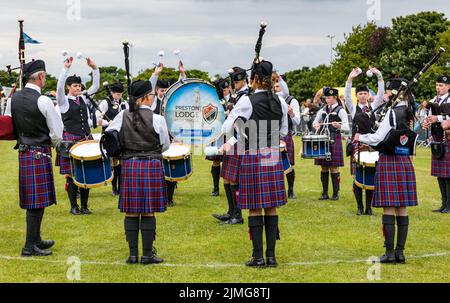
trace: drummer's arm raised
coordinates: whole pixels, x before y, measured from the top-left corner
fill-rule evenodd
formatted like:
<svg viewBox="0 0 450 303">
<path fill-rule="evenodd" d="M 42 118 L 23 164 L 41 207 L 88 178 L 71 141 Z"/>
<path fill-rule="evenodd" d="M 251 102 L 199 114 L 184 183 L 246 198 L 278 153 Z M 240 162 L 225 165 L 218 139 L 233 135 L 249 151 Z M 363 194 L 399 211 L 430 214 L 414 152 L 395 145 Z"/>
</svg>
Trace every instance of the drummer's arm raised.
<svg viewBox="0 0 450 303">
<path fill-rule="evenodd" d="M 390 109 L 381 124 L 376 132 L 377 133 L 360 135 L 358 140 L 362 143 L 372 146 L 376 146 L 382 142 L 383 142 L 386 137 L 391 129 L 391 126 L 389 121 L 390 119 L 390 114 L 391 116 L 392 112 Z M 395 116 L 394 114 L 393 118 L 394 122 L 394 126 L 396 125 Z"/>
<path fill-rule="evenodd" d="M 69 70 L 68 68 L 63 68 L 60 73 L 57 84 L 57 93 L 56 97 L 61 113 L 65 113 L 67 112 L 69 108 L 69 104 L 65 93 L 65 84 Z"/>
</svg>

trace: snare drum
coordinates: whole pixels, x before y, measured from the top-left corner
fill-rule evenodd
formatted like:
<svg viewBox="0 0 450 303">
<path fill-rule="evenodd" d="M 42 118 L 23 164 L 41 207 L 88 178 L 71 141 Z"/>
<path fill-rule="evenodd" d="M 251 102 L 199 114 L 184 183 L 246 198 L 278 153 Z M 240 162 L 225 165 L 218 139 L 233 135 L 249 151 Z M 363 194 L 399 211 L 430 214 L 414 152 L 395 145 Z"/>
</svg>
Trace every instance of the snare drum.
<svg viewBox="0 0 450 303">
<path fill-rule="evenodd" d="M 192 158 L 190 149 L 187 145 L 171 144 L 168 150 L 162 153 L 163 161 L 163 166 L 166 180 L 174 182 L 179 181 L 187 180 L 193 173 L 192 168 Z"/>
<path fill-rule="evenodd" d="M 286 144 L 284 141 L 280 141 L 280 148 L 281 156 L 283 167 L 285 174 L 289 174 L 293 169 L 290 163 L 287 151 L 286 150 Z"/>
<path fill-rule="evenodd" d="M 359 187 L 364 189 L 375 190 L 375 179 L 376 165 L 379 158 L 379 154 L 376 150 L 375 152 L 364 151 L 360 153 L 358 162 L 358 153 L 355 153 L 354 158 L 356 165 L 355 180 L 355 184 Z"/>
<path fill-rule="evenodd" d="M 330 146 L 330 140 L 329 136 L 325 135 L 306 135 L 302 137 L 302 158 L 309 159 L 328 159 L 331 157 Z"/>
<path fill-rule="evenodd" d="M 75 144 L 70 150 L 71 163 L 72 167 L 74 182 L 78 187 L 87 188 L 96 188 L 107 184 L 107 182 L 111 181 L 113 177 L 109 159 L 102 156 L 100 149 L 99 141 L 95 140 L 88 140 Z"/>
</svg>

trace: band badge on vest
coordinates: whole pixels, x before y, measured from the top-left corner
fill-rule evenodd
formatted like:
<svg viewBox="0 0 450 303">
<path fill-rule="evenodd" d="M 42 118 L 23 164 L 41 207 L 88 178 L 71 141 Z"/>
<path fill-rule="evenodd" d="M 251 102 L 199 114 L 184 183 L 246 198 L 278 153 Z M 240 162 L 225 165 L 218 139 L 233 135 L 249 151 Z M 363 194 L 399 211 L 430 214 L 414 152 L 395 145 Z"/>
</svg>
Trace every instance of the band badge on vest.
<svg viewBox="0 0 450 303">
<path fill-rule="evenodd" d="M 408 138 L 406 135 L 402 135 L 401 137 L 400 135 L 400 144 L 403 146 L 405 146 L 408 142 L 409 139 Z"/>
<path fill-rule="evenodd" d="M 213 123 L 216 119 L 218 115 L 218 107 L 211 104 L 208 104 L 202 108 L 203 119 L 209 124 Z"/>
</svg>

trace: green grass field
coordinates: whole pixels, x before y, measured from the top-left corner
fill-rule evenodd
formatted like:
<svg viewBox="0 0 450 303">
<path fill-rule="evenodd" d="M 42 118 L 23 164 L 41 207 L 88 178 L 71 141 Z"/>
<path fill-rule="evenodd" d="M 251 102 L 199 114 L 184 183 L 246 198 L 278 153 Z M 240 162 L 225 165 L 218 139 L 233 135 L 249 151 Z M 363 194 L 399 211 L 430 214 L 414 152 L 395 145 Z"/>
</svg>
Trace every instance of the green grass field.
<svg viewBox="0 0 450 303">
<path fill-rule="evenodd" d="M 124 262 L 128 254 L 123 228 L 123 216 L 117 208 L 117 199 L 112 196 L 110 186 L 91 190 L 90 206 L 94 213 L 90 216 L 73 216 L 69 214 L 69 206 L 64 187 L 64 177 L 59 175 L 55 169 L 58 204 L 47 209 L 42 228 L 43 237 L 54 239 L 57 243 L 53 250 L 53 256 L 45 258 L 27 259 L 19 257 L 25 236 L 25 211 L 19 208 L 18 197 L 18 169 L 17 152 L 12 149 L 14 143 L 2 141 L 0 145 L 1 160 L 0 167 L 0 282 L 70 282 L 66 275 L 69 267 L 66 263 L 69 256 L 77 256 L 81 261 L 81 282 L 373 282 L 366 277 L 371 265 L 366 260 L 371 257 L 383 254 L 383 240 L 381 230 L 381 210 L 377 209 L 374 217 L 356 217 L 356 208 L 351 189 L 352 183 L 348 165 L 341 171 L 341 201 L 317 201 L 321 191 L 320 168 L 313 165 L 313 161 L 297 159 L 296 200 L 290 200 L 287 205 L 279 210 L 280 218 L 281 241 L 277 241 L 277 258 L 280 266 L 275 269 L 247 269 L 243 264 L 251 256 L 251 243 L 248 239 L 247 224 L 236 226 L 220 226 L 211 213 L 222 213 L 226 208 L 226 200 L 222 186 L 220 198 L 209 197 L 211 191 L 210 162 L 199 156 L 194 158 L 194 175 L 187 181 L 179 184 L 175 194 L 176 206 L 157 216 L 157 239 L 155 243 L 159 256 L 166 260 L 161 266 L 128 266 Z M 379 282 L 450 282 L 450 215 L 435 214 L 430 211 L 440 205 L 440 195 L 436 180 L 430 176 L 430 150 L 419 149 L 415 162 L 418 183 L 419 207 L 410 209 L 410 230 L 406 251 L 407 265 L 381 265 Z M 296 137 L 297 151 L 301 141 Z"/>
</svg>

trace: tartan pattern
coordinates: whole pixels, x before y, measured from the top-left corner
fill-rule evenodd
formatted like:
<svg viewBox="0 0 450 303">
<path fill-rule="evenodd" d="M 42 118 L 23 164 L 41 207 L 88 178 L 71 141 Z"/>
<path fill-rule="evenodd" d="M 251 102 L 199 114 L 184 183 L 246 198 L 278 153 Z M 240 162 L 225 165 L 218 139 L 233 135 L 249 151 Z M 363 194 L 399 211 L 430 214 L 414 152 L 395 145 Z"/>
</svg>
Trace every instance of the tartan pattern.
<svg viewBox="0 0 450 303">
<path fill-rule="evenodd" d="M 19 160 L 19 187 L 20 207 L 23 209 L 35 209 L 44 208 L 56 204 L 56 196 L 54 183 L 51 153 L 51 147 L 34 147 L 26 152 L 19 152 L 18 158 Z M 49 155 L 49 157 L 41 155 L 39 160 L 34 157 L 40 152 Z"/>
<path fill-rule="evenodd" d="M 287 200 L 285 188 L 283 167 L 281 158 L 281 154 L 278 147 L 266 148 L 261 149 L 256 152 L 248 151 L 242 157 L 240 168 L 239 187 L 239 193 L 237 205 L 239 209 L 253 209 L 270 208 L 282 206 L 286 204 Z"/>
<path fill-rule="evenodd" d="M 165 212 L 168 202 L 166 184 L 162 164 L 160 160 L 134 159 L 122 160 L 121 179 L 120 194 L 118 207 L 121 212 L 138 213 Z"/>
<path fill-rule="evenodd" d="M 295 147 L 291 131 L 289 131 L 287 136 L 281 139 L 286 142 L 286 151 L 288 155 L 289 161 L 291 165 L 295 165 L 295 156 L 294 151 L 295 153 Z"/>
<path fill-rule="evenodd" d="M 390 155 L 380 154 L 380 155 L 375 176 L 375 189 L 372 202 L 372 207 L 399 207 L 416 206 L 418 205 L 415 174 L 414 169 L 409 156 Z"/>
<path fill-rule="evenodd" d="M 59 166 L 60 168 L 60 174 L 63 175 L 73 175 L 71 164 L 71 160 L 70 158 L 62 157 L 58 152 L 56 159 L 55 166 Z M 63 140 L 67 141 L 71 141 L 80 142 L 88 140 L 93 140 L 93 138 L 91 134 L 86 138 L 85 136 L 77 135 L 66 132 L 64 132 L 63 135 Z"/>
<path fill-rule="evenodd" d="M 238 152 L 237 148 L 238 144 L 234 144 L 234 154 L 232 155 L 228 155 L 224 154 L 223 157 L 222 169 L 221 170 L 220 176 L 224 179 L 234 183 L 238 183 L 239 181 L 239 168 L 241 160 L 241 156 L 237 154 L 239 153 Z"/>
<path fill-rule="evenodd" d="M 446 151 L 445 156 L 441 159 L 438 160 L 434 155 L 432 155 L 431 166 L 431 175 L 435 177 L 446 178 L 450 178 L 450 152 L 448 146 L 449 142 L 447 141 Z"/>
<path fill-rule="evenodd" d="M 331 160 L 329 162 L 325 159 L 315 159 L 315 165 L 326 166 L 339 167 L 343 167 L 344 165 L 344 157 L 342 143 L 342 138 L 340 132 L 338 135 L 337 133 L 334 143 L 330 145 L 331 156 Z"/>
<path fill-rule="evenodd" d="M 358 144 L 356 143 L 352 143 L 352 155 L 350 160 L 351 166 L 351 175 L 353 175 L 353 177 L 356 173 L 356 162 L 354 160 L 355 152 L 353 151 L 356 151 L 358 147 Z"/>
</svg>

